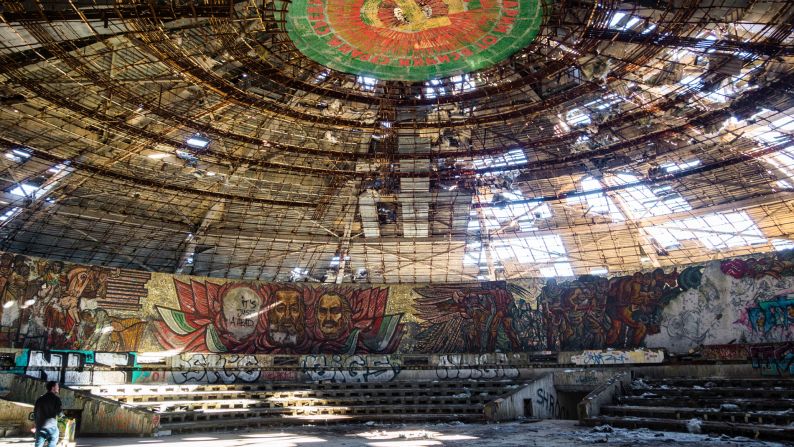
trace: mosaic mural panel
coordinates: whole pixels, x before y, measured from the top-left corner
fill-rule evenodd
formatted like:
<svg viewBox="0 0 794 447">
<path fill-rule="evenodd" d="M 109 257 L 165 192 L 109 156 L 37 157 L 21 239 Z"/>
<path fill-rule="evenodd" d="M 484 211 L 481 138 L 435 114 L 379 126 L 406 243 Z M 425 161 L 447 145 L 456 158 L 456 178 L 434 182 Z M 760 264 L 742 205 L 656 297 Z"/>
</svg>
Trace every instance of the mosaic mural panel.
<svg viewBox="0 0 794 447">
<path fill-rule="evenodd" d="M 299 50 L 310 59 L 335 70 L 383 79 L 417 81 L 446 77 L 485 68 L 502 61 L 534 40 L 542 23 L 543 6 L 540 0 L 511 1 L 507 0 L 294 0 L 289 2 L 286 25 L 289 36 Z"/>
<path fill-rule="evenodd" d="M 402 353 L 435 354 L 596 350 L 607 348 L 629 349 L 639 347 L 666 348 L 673 352 L 686 352 L 703 345 L 727 345 L 733 343 L 774 343 L 794 341 L 794 253 L 787 251 L 762 257 L 716 261 L 675 271 L 659 269 L 611 278 L 586 275 L 565 282 L 552 279 L 433 285 L 368 286 L 248 282 L 78 265 L 0 252 L 0 347 L 130 353 L 283 354 L 351 356 Z"/>
</svg>

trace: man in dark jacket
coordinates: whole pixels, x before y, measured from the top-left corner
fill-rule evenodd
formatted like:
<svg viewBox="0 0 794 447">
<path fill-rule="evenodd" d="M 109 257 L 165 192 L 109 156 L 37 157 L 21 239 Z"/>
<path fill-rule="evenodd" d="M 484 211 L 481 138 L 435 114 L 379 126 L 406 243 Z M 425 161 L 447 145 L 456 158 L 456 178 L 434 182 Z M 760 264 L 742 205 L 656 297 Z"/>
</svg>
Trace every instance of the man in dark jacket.
<svg viewBox="0 0 794 447">
<path fill-rule="evenodd" d="M 59 383 L 52 381 L 46 383 L 47 392 L 37 399 L 34 406 L 35 429 L 35 447 L 43 447 L 46 440 L 48 447 L 56 447 L 59 439 L 59 431 L 56 419 L 62 410 L 62 404 L 61 400 L 58 396 L 59 392 Z"/>
</svg>

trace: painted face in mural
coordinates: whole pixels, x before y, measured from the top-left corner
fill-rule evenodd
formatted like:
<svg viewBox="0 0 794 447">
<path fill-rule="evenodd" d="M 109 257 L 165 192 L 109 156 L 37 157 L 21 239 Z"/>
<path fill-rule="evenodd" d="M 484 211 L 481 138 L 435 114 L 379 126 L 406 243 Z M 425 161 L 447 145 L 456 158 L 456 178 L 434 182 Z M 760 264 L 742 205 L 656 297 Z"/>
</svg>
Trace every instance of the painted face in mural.
<svg viewBox="0 0 794 447">
<path fill-rule="evenodd" d="M 349 304 L 346 299 L 341 296 L 334 293 L 328 293 L 320 297 L 317 308 L 317 324 L 324 337 L 329 338 L 334 338 L 338 337 L 345 332 L 348 328 L 350 321 L 351 312 Z"/>
<path fill-rule="evenodd" d="M 261 299 L 255 291 L 247 287 L 235 287 L 228 291 L 223 298 L 223 312 L 227 330 L 240 340 L 250 335 L 255 331 L 256 323 L 261 305 Z"/>
<path fill-rule="evenodd" d="M 282 290 L 275 293 L 276 298 L 276 302 L 268 312 L 269 330 L 268 328 L 269 341 L 275 345 L 288 346 L 293 346 L 302 342 L 304 337 L 305 322 L 304 317 L 305 313 L 303 304 L 301 300 L 299 292 L 294 290 Z"/>
<path fill-rule="evenodd" d="M 0 270 L 6 272 L 11 270 L 14 258 L 13 255 L 9 254 L 5 253 L 7 254 L 3 254 L 0 258 Z"/>
</svg>

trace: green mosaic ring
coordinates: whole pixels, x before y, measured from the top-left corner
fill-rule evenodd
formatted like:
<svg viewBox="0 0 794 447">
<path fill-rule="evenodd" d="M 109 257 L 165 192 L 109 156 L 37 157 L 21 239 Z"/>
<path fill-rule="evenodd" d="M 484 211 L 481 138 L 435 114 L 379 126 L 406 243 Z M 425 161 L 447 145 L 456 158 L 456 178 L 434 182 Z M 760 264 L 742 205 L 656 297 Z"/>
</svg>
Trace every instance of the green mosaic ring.
<svg viewBox="0 0 794 447">
<path fill-rule="evenodd" d="M 543 0 L 294 0 L 289 5 L 286 23 L 289 36 L 303 54 L 316 62 L 338 71 L 386 80 L 421 81 L 458 75 L 489 67 L 505 59 L 532 42 L 539 32 L 543 16 Z"/>
</svg>

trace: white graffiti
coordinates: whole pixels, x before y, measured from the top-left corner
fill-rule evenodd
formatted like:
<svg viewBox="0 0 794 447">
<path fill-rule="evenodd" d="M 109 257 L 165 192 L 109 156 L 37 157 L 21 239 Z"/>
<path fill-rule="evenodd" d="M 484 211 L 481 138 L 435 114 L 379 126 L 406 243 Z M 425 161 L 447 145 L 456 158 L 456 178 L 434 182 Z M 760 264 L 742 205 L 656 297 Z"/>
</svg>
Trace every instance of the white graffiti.
<svg viewBox="0 0 794 447">
<path fill-rule="evenodd" d="M 664 352 L 660 350 L 656 351 L 640 349 L 631 351 L 609 350 L 605 351 L 593 350 L 584 351 L 582 354 L 571 356 L 571 362 L 577 365 L 604 365 L 627 364 L 658 363 L 662 363 L 664 359 Z"/>
<path fill-rule="evenodd" d="M 128 375 L 135 364 L 134 354 L 107 352 L 71 351 L 46 351 L 30 350 L 28 354 L 27 363 L 25 367 L 25 375 L 42 379 L 57 381 L 66 385 L 87 385 L 96 383 L 109 384 L 123 384 L 129 380 Z M 106 370 L 105 368 L 119 368 L 116 370 Z"/>
<path fill-rule="evenodd" d="M 302 372 L 307 375 L 311 381 L 326 381 L 342 383 L 383 382 L 393 380 L 399 373 L 401 368 L 399 363 L 385 355 L 353 355 L 349 356 L 339 355 L 306 355 L 301 358 L 301 364 Z"/>
<path fill-rule="evenodd" d="M 194 354 L 187 357 L 176 359 L 173 364 L 174 369 L 171 373 L 173 382 L 178 384 L 187 383 L 220 383 L 229 384 L 239 382 L 249 383 L 257 381 L 260 377 L 261 367 L 256 357 L 249 355 Z"/>
<path fill-rule="evenodd" d="M 481 354 L 476 356 L 456 355 L 441 355 L 436 370 L 436 375 L 440 380 L 471 379 L 508 379 L 520 377 L 518 369 L 508 364 L 508 360 L 506 354 Z"/>
</svg>

